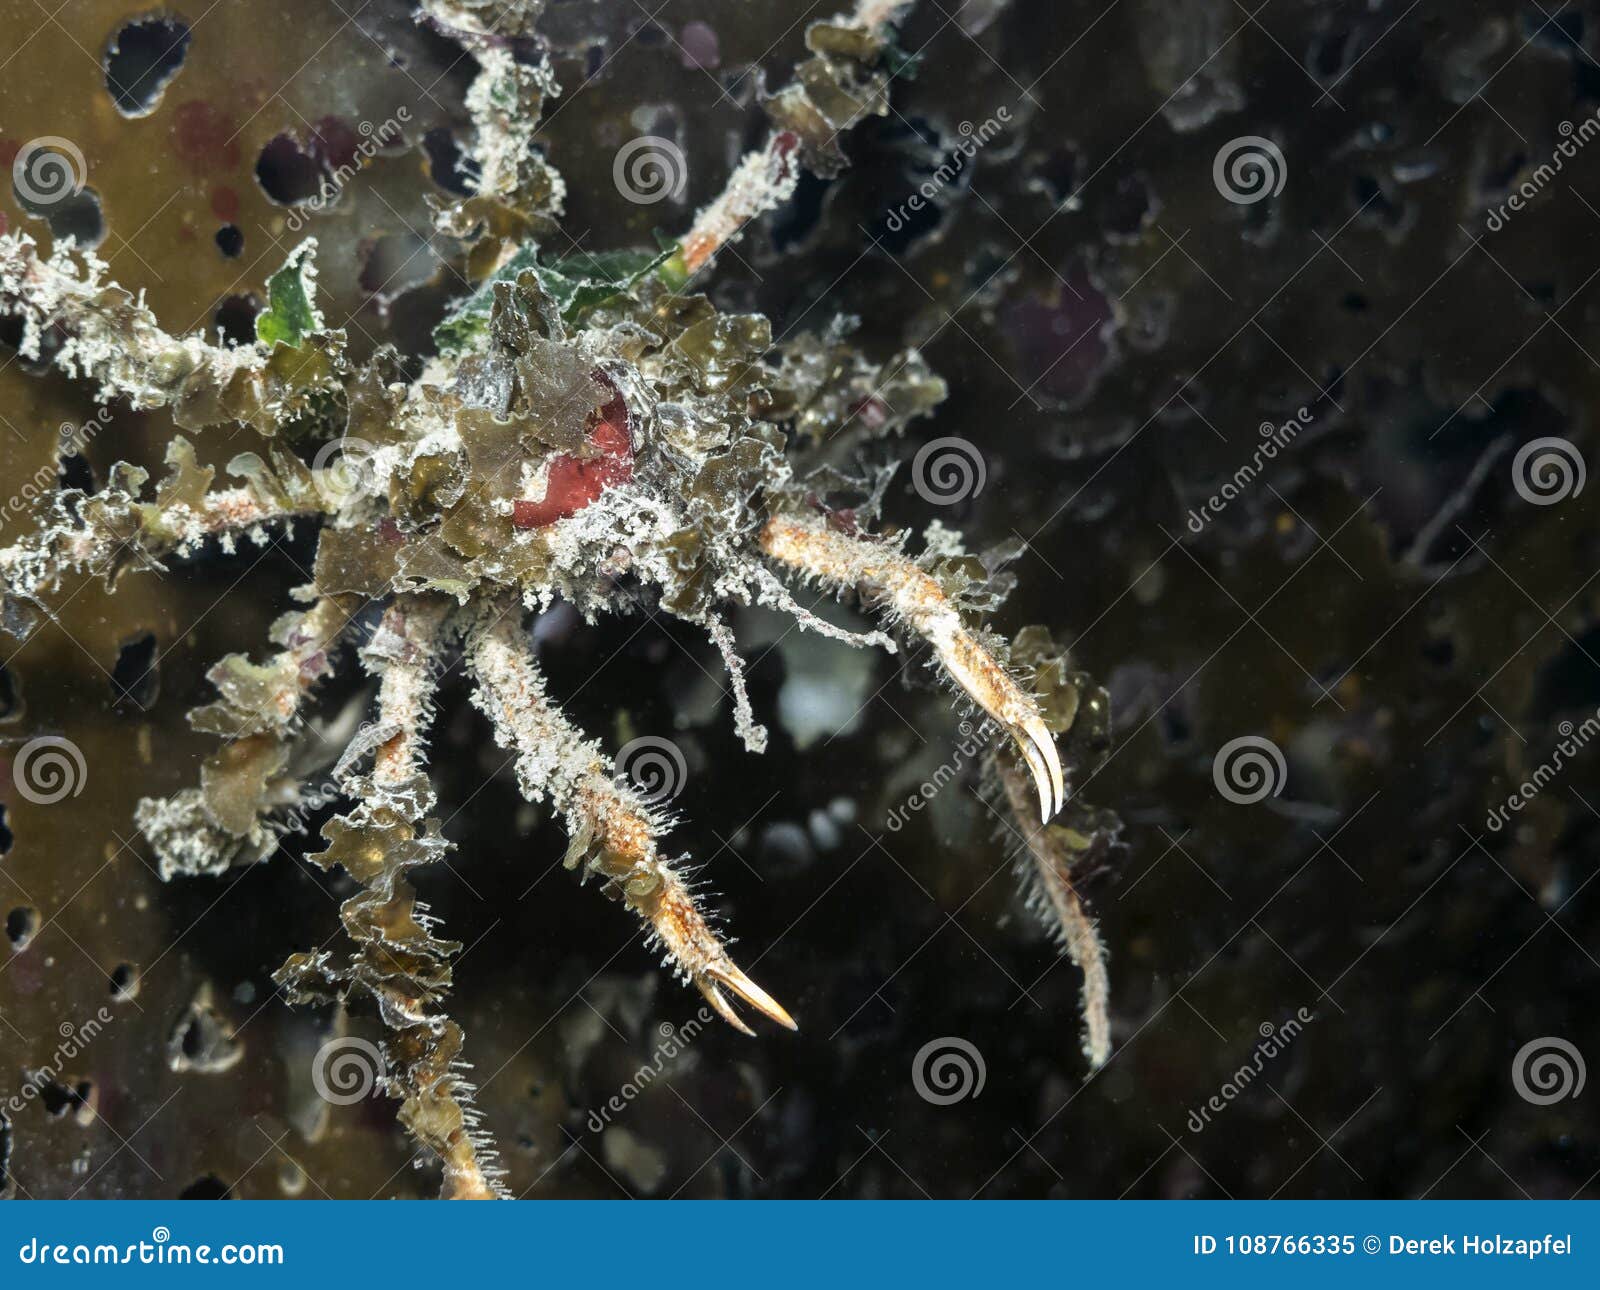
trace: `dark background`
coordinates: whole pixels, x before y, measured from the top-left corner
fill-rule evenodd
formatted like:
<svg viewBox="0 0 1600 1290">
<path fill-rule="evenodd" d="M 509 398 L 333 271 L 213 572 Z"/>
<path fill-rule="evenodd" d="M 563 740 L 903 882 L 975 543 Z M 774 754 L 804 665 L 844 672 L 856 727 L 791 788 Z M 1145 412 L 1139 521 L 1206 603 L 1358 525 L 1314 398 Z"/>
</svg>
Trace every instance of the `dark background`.
<svg viewBox="0 0 1600 1290">
<path fill-rule="evenodd" d="M 641 731 L 672 735 L 689 759 L 676 843 L 699 859 L 753 974 L 795 1012 L 801 1033 L 706 1031 L 599 1135 L 585 1123 L 698 1007 L 698 997 L 656 973 L 627 916 L 561 871 L 561 829 L 524 804 L 459 680 L 447 685 L 434 758 L 454 861 L 421 883 L 447 933 L 464 943 L 453 1006 L 515 1194 L 538 1196 L 1594 1196 L 1600 1163 L 1595 1087 L 1543 1106 L 1518 1095 L 1514 1060 L 1526 1044 L 1555 1037 L 1595 1061 L 1600 748 L 1580 749 L 1506 829 L 1490 831 L 1488 814 L 1599 706 L 1595 483 L 1549 506 L 1516 489 L 1516 451 L 1551 436 L 1591 463 L 1600 345 L 1600 148 L 1576 129 L 1600 109 L 1600 3 L 924 0 L 902 35 L 921 63 L 893 92 L 894 110 L 844 140 L 853 166 L 750 234 L 718 268 L 718 302 L 770 312 L 778 334 L 857 314 L 869 353 L 919 343 L 951 396 L 903 445 L 960 435 L 982 451 L 987 485 L 959 507 L 930 508 L 902 471 L 888 501 L 895 522 L 956 524 L 977 544 L 1027 539 L 1001 630 L 1043 621 L 1113 696 L 1113 750 L 1074 790 L 1122 816 L 1125 846 L 1089 890 L 1110 953 L 1115 1055 L 1092 1079 L 1078 1050 L 1078 980 L 1016 897 L 1009 835 L 964 778 L 896 833 L 883 821 L 953 750 L 956 719 L 920 669 L 787 639 L 761 614 L 738 621 L 775 746 L 759 760 L 739 750 L 706 644 L 669 623 L 547 621 L 544 663 L 571 712 L 613 748 Z M 5 652 L 7 750 L 42 732 L 70 735 L 90 766 L 83 795 L 49 808 L 7 796 L 0 911 L 35 910 L 39 931 L 0 965 L 0 1077 L 7 1097 L 102 1005 L 115 1020 L 0 1132 L 8 1189 L 23 1195 L 429 1195 L 438 1187 L 380 1098 L 324 1113 L 306 1071 L 331 1019 L 276 1001 L 268 977 L 287 954 L 336 939 L 342 885 L 287 854 L 224 878 L 158 883 L 131 829 L 132 803 L 188 784 L 206 744 L 183 725 L 215 656 L 258 645 L 310 561 L 310 534 L 72 595 L 62 625 Z M 424 233 L 472 64 L 390 4 L 296 4 L 281 23 L 232 0 L 194 22 L 185 64 L 151 115 L 128 122 L 111 111 L 98 55 L 138 6 L 83 0 L 50 20 L 24 0 L 0 0 L 0 21 L 22 41 L 0 80 L 0 143 L 65 135 L 84 151 L 113 271 L 178 331 L 260 288 L 296 239 L 250 175 L 270 139 L 328 117 L 377 122 L 412 104 L 411 140 L 316 220 L 331 315 L 362 336 L 417 345 L 449 296 Z M 567 234 L 596 250 L 683 228 L 762 131 L 755 68 L 782 85 L 821 4 L 554 4 L 546 19 L 563 88 L 543 135 L 569 186 Z M 93 410 L 66 380 L 29 371 L 0 350 L 0 450 L 8 482 L 47 462 L 56 426 Z M 610 181 L 614 151 L 640 132 L 676 140 L 690 179 L 681 202 L 628 206 Z M 1279 795 L 1241 806 L 1215 788 L 1216 751 L 1242 735 L 1272 740 L 1288 766 Z M 1228 201 L 1212 178 L 1217 153 L 1242 135 L 1269 138 L 1284 157 L 1282 191 L 1254 203 Z M 959 1037 L 983 1056 L 981 1094 L 930 1106 L 911 1079 L 919 1049 Z M 862 710 L 802 749 L 775 715 L 783 686 L 806 673 Z M 244 1049 L 229 1070 L 173 1072 L 167 1054 L 199 998 Z M 1011 120 L 909 226 L 890 219 L 962 136 L 1004 108 Z M 1310 425 L 1199 534 L 1185 520 L 1303 405 Z M 120 410 L 88 460 L 158 459 L 166 422 Z M 1300 1008 L 1312 1018 L 1199 1133 L 1188 1120 Z M 1576 153 L 1495 229 L 1489 216 L 1569 137 Z M 693 21 L 716 33 L 718 67 L 686 66 Z M 139 968 L 138 995 L 113 1002 L 108 981 L 120 964 Z M 244 235 L 240 257 L 218 251 L 219 209 Z M 9 227 L 48 233 L 6 194 Z M 328 687 L 325 712 L 362 693 L 353 680 Z"/>
</svg>

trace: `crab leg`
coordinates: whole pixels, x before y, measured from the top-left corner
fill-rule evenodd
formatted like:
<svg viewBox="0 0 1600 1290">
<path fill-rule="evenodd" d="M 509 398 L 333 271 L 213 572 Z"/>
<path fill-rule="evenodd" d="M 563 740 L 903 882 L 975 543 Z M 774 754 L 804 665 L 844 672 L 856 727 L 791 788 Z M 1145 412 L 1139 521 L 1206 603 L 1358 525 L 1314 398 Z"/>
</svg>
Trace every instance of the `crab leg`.
<svg viewBox="0 0 1600 1290">
<path fill-rule="evenodd" d="M 376 993 L 386 981 L 411 979 L 421 997 L 408 998 L 404 1009 L 385 1010 L 386 1017 L 416 1013 L 423 1019 L 411 1028 L 411 1041 L 396 1048 L 405 1056 L 405 1098 L 400 1117 L 418 1138 L 438 1152 L 443 1168 L 442 1199 L 488 1199 L 505 1194 L 492 1144 L 472 1117 L 469 1099 L 474 1090 L 461 1076 L 458 1055 L 463 1036 L 444 1014 L 430 1015 L 423 1003 L 431 988 L 417 980 L 408 964 L 424 958 L 448 982 L 446 963 L 457 947 L 425 936 L 409 943 L 404 960 L 390 952 L 383 930 L 385 914 L 401 901 L 420 912 L 404 872 L 429 852 L 399 848 L 372 871 L 358 875 L 365 892 L 347 901 L 340 913 L 376 979 L 368 982 Z M 425 818 L 432 796 L 423 785 L 425 744 L 439 676 L 438 657 L 448 603 L 439 597 L 398 597 L 387 609 L 361 660 L 367 672 L 381 678 L 377 704 L 377 736 L 370 776 L 349 786 L 362 794 L 356 810 L 342 820 L 354 830 L 376 820 L 409 822 L 418 837 L 432 842 Z"/>
<path fill-rule="evenodd" d="M 576 864 L 579 856 L 647 923 L 679 971 L 695 984 L 722 1018 L 741 1032 L 752 1033 L 729 1002 L 726 991 L 789 1030 L 798 1028 L 788 1012 L 734 963 L 682 878 L 658 851 L 657 839 L 667 825 L 660 813 L 616 780 L 612 764 L 597 742 L 584 738 L 550 698 L 529 648 L 519 605 L 502 601 L 466 632 L 467 664 L 478 685 L 472 700 L 491 718 L 497 742 L 515 755 L 519 784 L 530 799 L 545 795 L 564 817 L 573 843 L 568 864 Z"/>
<path fill-rule="evenodd" d="M 116 569 L 119 562 L 141 561 L 144 567 L 160 569 L 160 559 L 174 550 L 190 550 L 209 537 L 234 538 L 271 523 L 289 521 L 316 513 L 312 510 L 287 510 L 266 505 L 246 488 L 208 492 L 195 507 L 172 507 L 160 513 L 158 519 L 141 527 L 131 509 L 136 503 L 126 494 L 110 492 L 89 497 L 91 504 L 110 502 L 104 513 L 77 517 L 71 522 L 47 526 L 0 550 L 0 591 L 37 604 L 43 589 L 56 583 L 64 572 L 83 568 L 102 573 Z M 125 514 L 111 509 L 120 503 L 130 508 Z"/>
<path fill-rule="evenodd" d="M 890 613 L 931 644 L 943 668 L 957 685 L 1012 737 L 1034 780 L 1043 821 L 1049 821 L 1065 803 L 1064 777 L 1055 744 L 1033 701 L 988 649 L 961 621 L 959 613 L 936 580 L 890 542 L 853 536 L 831 529 L 824 520 L 785 514 L 771 518 L 761 531 L 761 547 L 771 558 L 841 593 L 855 587 L 886 602 Z"/>
<path fill-rule="evenodd" d="M 1069 855 L 1059 842 L 1061 831 L 1044 827 L 1030 828 L 1024 819 L 1029 803 L 1027 782 L 1014 764 L 999 756 L 993 759 L 1008 808 L 1017 819 L 1024 837 L 1025 859 L 1019 863 L 1033 897 L 1032 903 L 1083 976 L 1082 997 L 1084 1024 L 1082 1048 L 1093 1069 L 1098 1070 L 1110 1057 L 1109 982 L 1104 944 L 1074 882 Z"/>
<path fill-rule="evenodd" d="M 23 233 L 0 237 L 0 315 L 18 316 L 23 321 L 22 355 L 31 358 L 41 357 L 43 337 L 52 333 L 61 339 L 53 360 L 65 373 L 95 382 L 100 403 L 122 395 L 137 409 L 178 404 L 186 390 L 223 389 L 232 384 L 250 387 L 261 380 L 268 354 L 255 345 L 229 348 L 208 344 L 198 336 L 176 337 L 164 331 L 140 298 L 104 280 L 106 264 L 87 249 L 75 254 L 58 252 L 42 258 L 33 239 Z"/>
<path fill-rule="evenodd" d="M 716 199 L 700 211 L 682 243 L 681 268 L 687 276 L 699 272 L 722 247 L 736 240 L 748 224 L 782 205 L 792 196 L 801 175 L 795 153 L 801 142 L 794 132 L 778 127 L 770 132 L 763 146 L 744 155 Z M 880 36 L 911 6 L 912 0 L 857 0 L 850 14 L 834 17 L 833 22 L 854 27 L 865 35 Z M 859 116 L 838 126 L 834 137 L 859 121 Z M 798 86 L 790 85 L 779 94 L 800 94 Z"/>
</svg>

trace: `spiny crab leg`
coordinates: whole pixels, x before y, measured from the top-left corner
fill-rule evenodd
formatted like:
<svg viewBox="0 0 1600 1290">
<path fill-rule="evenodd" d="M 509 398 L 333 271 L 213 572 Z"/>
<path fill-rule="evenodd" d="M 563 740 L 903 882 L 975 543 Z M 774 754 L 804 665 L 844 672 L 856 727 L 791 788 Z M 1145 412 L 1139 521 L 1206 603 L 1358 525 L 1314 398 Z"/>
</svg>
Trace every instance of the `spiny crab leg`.
<svg viewBox="0 0 1600 1290">
<path fill-rule="evenodd" d="M 1064 778 L 1056 746 L 1033 701 L 982 642 L 962 625 L 959 613 L 935 578 L 888 541 L 875 541 L 831 529 L 823 519 L 784 514 L 768 520 L 761 533 L 761 547 L 769 557 L 840 592 L 855 587 L 886 602 L 890 613 L 931 644 L 943 668 L 957 685 L 1011 736 L 1031 773 L 1038 794 L 1042 819 L 1049 821 L 1065 804 Z"/>
<path fill-rule="evenodd" d="M 466 631 L 467 664 L 479 684 L 472 700 L 491 718 L 497 742 L 515 755 L 520 787 L 531 800 L 546 795 L 565 819 L 573 843 L 568 864 L 583 863 L 608 882 L 608 890 L 620 897 L 648 924 L 678 970 L 697 987 L 720 1017 L 745 1034 L 753 1033 L 730 1004 L 724 989 L 787 1029 L 798 1029 L 790 1014 L 734 963 L 680 874 L 659 852 L 656 839 L 667 827 L 663 815 L 616 778 L 611 761 L 596 742 L 586 739 L 551 700 L 529 649 L 519 605 L 501 603 Z"/>
<path fill-rule="evenodd" d="M 1074 879 L 1072 856 L 1062 844 L 1062 831 L 1047 829 L 1029 829 L 1024 824 L 1021 865 L 1031 895 L 1029 900 L 1083 976 L 1082 993 L 1084 1025 L 1083 1050 L 1093 1069 L 1098 1070 L 1110 1058 L 1112 1035 L 1109 1013 L 1109 986 L 1105 950 L 1093 918 L 1089 915 Z M 996 756 L 994 764 L 1008 809 L 1022 823 L 1028 802 L 1026 782 L 1016 766 Z"/>
</svg>

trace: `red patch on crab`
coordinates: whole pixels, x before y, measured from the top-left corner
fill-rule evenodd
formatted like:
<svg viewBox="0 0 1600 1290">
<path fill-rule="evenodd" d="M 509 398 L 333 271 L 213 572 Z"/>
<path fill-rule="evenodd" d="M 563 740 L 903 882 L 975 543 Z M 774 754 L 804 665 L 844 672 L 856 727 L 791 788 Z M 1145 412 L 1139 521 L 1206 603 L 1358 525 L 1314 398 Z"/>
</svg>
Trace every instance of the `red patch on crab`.
<svg viewBox="0 0 1600 1290">
<path fill-rule="evenodd" d="M 785 130 L 775 135 L 771 143 L 771 152 L 777 162 L 777 178 L 781 180 L 788 178 L 791 171 L 791 156 L 797 150 L 800 140 L 794 132 Z"/>
<path fill-rule="evenodd" d="M 595 501 L 606 487 L 625 483 L 632 479 L 634 451 L 627 409 L 620 392 L 598 372 L 594 377 L 613 391 L 611 400 L 591 414 L 586 433 L 587 444 L 599 450 L 599 456 L 580 458 L 565 454 L 556 455 L 548 466 L 546 495 L 541 499 L 515 499 L 511 518 L 518 529 L 541 528 L 574 515 Z"/>
</svg>

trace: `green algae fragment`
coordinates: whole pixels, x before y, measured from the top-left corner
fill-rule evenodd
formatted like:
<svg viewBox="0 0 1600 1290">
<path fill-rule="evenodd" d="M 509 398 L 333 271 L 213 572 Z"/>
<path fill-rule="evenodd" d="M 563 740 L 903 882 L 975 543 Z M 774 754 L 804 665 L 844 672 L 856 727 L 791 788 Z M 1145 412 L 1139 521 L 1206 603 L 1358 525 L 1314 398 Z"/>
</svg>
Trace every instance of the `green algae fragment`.
<svg viewBox="0 0 1600 1290">
<path fill-rule="evenodd" d="M 268 308 L 256 318 L 256 339 L 269 347 L 281 344 L 296 348 L 309 333 L 322 329 L 322 321 L 312 303 L 311 294 L 314 277 L 314 240 L 309 239 L 292 253 L 285 265 L 268 280 Z"/>
<path fill-rule="evenodd" d="M 497 297 L 496 288 L 515 283 L 521 285 L 524 275 L 532 271 L 543 294 L 553 303 L 562 320 L 569 326 L 584 313 L 632 291 L 641 282 L 670 263 L 679 250 L 676 244 L 665 244 L 658 251 L 624 250 L 594 253 L 580 252 L 539 266 L 537 245 L 529 243 L 520 248 L 434 330 L 433 339 L 441 354 L 458 355 L 478 348 L 487 332 Z"/>
</svg>

